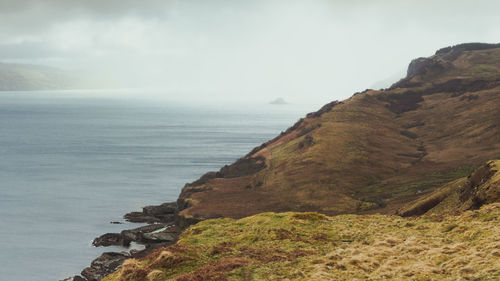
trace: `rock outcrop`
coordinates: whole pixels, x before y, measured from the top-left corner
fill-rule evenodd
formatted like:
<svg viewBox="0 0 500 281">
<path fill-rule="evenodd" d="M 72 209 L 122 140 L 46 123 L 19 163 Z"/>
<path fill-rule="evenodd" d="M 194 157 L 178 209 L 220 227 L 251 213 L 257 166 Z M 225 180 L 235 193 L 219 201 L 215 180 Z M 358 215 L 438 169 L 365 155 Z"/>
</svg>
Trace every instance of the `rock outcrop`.
<svg viewBox="0 0 500 281">
<path fill-rule="evenodd" d="M 124 218 L 132 222 L 145 223 L 149 223 L 149 225 L 139 227 L 134 229 L 124 230 L 119 233 L 106 233 L 94 239 L 92 245 L 96 247 L 119 246 L 128 248 L 132 242 L 144 245 L 145 250 L 137 250 L 133 249 L 128 252 L 106 252 L 94 260 L 89 267 L 85 268 L 81 273 L 81 276 L 74 276 L 65 280 L 84 281 L 96 281 L 100 280 L 105 276 L 113 272 L 119 268 L 125 260 L 132 258 L 143 257 L 158 248 L 168 246 L 176 242 L 181 231 L 175 222 L 175 217 L 177 213 L 177 203 L 171 202 L 158 205 L 147 206 L 143 208 L 142 212 L 134 212 L 126 214 Z"/>
<path fill-rule="evenodd" d="M 173 221 L 175 218 L 175 214 L 177 211 L 177 204 L 175 201 L 170 203 L 166 203 L 156 206 L 148 206 L 144 207 L 142 212 L 132 212 L 125 215 L 124 216 L 125 219 L 130 222 L 141 223 L 167 223 Z"/>
<path fill-rule="evenodd" d="M 123 253 L 107 252 L 109 253 L 104 253 L 99 257 L 92 262 L 90 267 L 85 268 L 80 274 L 89 281 L 99 281 L 105 276 L 117 270 L 126 259 L 132 257 L 127 253 Z"/>
</svg>

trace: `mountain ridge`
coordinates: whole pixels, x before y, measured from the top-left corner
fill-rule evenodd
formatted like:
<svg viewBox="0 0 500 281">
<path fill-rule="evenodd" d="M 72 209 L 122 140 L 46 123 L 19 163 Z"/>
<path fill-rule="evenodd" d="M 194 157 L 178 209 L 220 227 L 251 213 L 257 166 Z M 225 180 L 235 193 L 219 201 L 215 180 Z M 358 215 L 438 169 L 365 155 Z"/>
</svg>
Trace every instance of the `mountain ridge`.
<svg viewBox="0 0 500 281">
<path fill-rule="evenodd" d="M 394 213 L 402 202 L 408 202 L 451 180 L 465 176 L 482 162 L 499 157 L 500 117 L 496 110 L 500 80 L 500 45 L 470 43 L 440 49 L 431 58 L 414 60 L 410 64 L 407 76 L 384 91 L 368 90 L 355 94 L 346 100 L 329 103 L 317 112 L 309 114 L 280 135 L 255 149 L 246 156 L 218 172 L 208 173 L 193 183 L 185 185 L 179 197 L 180 221 L 195 221 L 222 216 L 238 218 L 265 211 L 317 211 L 327 214 L 377 212 Z M 455 118 L 444 128 L 441 121 L 451 115 Z M 239 170 L 236 174 L 226 175 L 223 170 Z M 346 176 L 358 170 L 358 179 Z M 476 122 L 480 117 L 486 122 Z M 260 163 L 253 167 L 251 162 Z"/>
</svg>

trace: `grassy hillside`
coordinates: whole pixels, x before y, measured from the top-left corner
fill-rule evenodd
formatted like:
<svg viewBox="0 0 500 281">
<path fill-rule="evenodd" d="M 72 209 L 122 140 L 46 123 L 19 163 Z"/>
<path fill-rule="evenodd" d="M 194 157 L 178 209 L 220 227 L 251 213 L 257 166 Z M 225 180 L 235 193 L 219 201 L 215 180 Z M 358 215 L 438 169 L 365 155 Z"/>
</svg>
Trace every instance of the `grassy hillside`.
<svg viewBox="0 0 500 281">
<path fill-rule="evenodd" d="M 123 264 L 122 269 L 103 279 L 107 281 L 119 280 L 305 280 L 500 280 L 500 203 L 483 206 L 480 210 L 466 212 L 461 215 L 447 217 L 432 215 L 407 219 L 396 216 L 378 215 L 343 215 L 329 217 L 315 213 L 264 213 L 238 220 L 225 218 L 203 221 L 185 231 L 177 244 L 154 252 L 142 260 L 130 259 Z"/>
<path fill-rule="evenodd" d="M 473 173 L 467 177 L 461 178 L 451 182 L 431 193 L 410 203 L 398 211 L 398 214 L 405 216 L 420 215 L 425 213 L 430 214 L 454 214 L 466 210 L 478 208 L 480 205 L 496 202 L 500 202 L 500 160 L 492 160 L 483 165 Z"/>
<path fill-rule="evenodd" d="M 500 157 L 500 115 L 498 108 L 500 101 L 500 49 L 498 45 L 484 45 L 468 44 L 440 50 L 433 57 L 414 60 L 410 65 L 407 77 L 384 91 L 367 90 L 341 102 L 332 102 L 317 112 L 309 114 L 279 136 L 257 148 L 240 160 L 216 173 L 208 173 L 199 180 L 185 186 L 179 198 L 180 222 L 186 224 L 209 218 L 223 217 L 240 218 L 262 212 L 305 211 L 315 211 L 330 215 L 346 213 L 381 213 L 392 214 L 407 203 L 433 191 L 445 183 L 465 176 L 487 160 Z"/>
<path fill-rule="evenodd" d="M 126 260 L 121 269 L 105 278 L 106 281 L 123 280 L 175 280 L 180 281 L 193 280 L 500 280 L 500 274 L 500 160 L 493 160 L 482 165 L 467 177 L 453 181 L 442 186 L 437 191 L 409 204 L 400 211 L 410 215 L 421 215 L 407 218 L 391 215 L 339 215 L 331 217 L 310 212 L 263 213 L 237 220 L 228 218 L 206 220 L 192 226 L 182 233 L 177 244 L 157 250 L 144 258 Z"/>
</svg>

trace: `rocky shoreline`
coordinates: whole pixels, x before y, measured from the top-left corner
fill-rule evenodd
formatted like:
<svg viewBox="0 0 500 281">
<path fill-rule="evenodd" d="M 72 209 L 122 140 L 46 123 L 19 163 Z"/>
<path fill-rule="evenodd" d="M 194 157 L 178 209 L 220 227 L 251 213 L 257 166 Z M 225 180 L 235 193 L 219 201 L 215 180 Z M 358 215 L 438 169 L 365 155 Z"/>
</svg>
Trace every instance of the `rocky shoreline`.
<svg viewBox="0 0 500 281">
<path fill-rule="evenodd" d="M 139 258 L 148 254 L 152 251 L 158 248 L 168 246 L 176 242 L 182 230 L 176 222 L 178 208 L 176 201 L 159 205 L 149 206 L 144 207 L 142 212 L 132 212 L 124 215 L 124 219 L 130 222 L 137 223 L 147 223 L 148 225 L 128 230 L 124 230 L 119 233 L 107 233 L 95 238 L 91 244 L 96 247 L 119 246 L 129 248 L 134 243 L 145 246 L 142 250 L 131 249 L 127 251 L 117 252 L 105 252 L 91 262 L 90 266 L 86 268 L 78 275 L 62 280 L 65 281 L 96 281 L 100 280 L 105 276 L 117 270 L 126 259 L 131 258 Z"/>
</svg>

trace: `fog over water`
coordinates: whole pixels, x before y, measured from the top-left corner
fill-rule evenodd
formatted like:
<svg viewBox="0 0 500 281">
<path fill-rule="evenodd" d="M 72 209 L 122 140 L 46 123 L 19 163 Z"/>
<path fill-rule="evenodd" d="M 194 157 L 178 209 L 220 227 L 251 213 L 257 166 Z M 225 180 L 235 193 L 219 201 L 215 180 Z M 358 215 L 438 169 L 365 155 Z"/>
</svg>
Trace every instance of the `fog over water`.
<svg viewBox="0 0 500 281">
<path fill-rule="evenodd" d="M 135 1 L 131 0 L 83 1 L 49 0 L 0 0 L 0 61 L 49 65 L 71 70 L 82 70 L 102 80 L 111 88 L 148 88 L 157 97 L 217 100 L 271 100 L 280 95 L 292 102 L 314 101 L 316 107 L 328 101 L 349 97 L 353 93 L 370 87 L 386 85 L 404 74 L 407 65 L 412 58 L 431 55 L 435 50 L 445 46 L 472 41 L 497 42 L 500 37 L 500 17 L 496 16 L 500 5 L 497 1 L 436 1 L 356 0 L 352 1 L 318 0 L 307 1 L 289 0 L 249 0 L 243 1 L 201 0 L 165 1 L 155 0 Z"/>
</svg>

